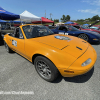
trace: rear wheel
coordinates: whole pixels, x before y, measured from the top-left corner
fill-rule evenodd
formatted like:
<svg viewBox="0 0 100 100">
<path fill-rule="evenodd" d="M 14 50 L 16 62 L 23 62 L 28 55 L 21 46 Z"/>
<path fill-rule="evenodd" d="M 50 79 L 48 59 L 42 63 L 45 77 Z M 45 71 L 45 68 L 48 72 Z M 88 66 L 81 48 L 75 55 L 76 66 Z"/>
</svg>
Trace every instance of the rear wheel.
<svg viewBox="0 0 100 100">
<path fill-rule="evenodd" d="M 45 79 L 45 80 L 50 82 L 55 80 L 57 77 L 59 73 L 58 69 L 57 69 L 53 63 L 48 59 L 42 56 L 39 56 L 35 58 L 34 63 L 37 73 L 44 79 Z"/>
<path fill-rule="evenodd" d="M 5 41 L 4 43 L 5 47 L 7 52 L 10 53 L 14 52 L 9 48 L 9 47 Z"/>
<path fill-rule="evenodd" d="M 88 41 L 88 36 L 85 34 L 80 34 L 78 37 L 85 40 L 86 41 Z"/>
</svg>

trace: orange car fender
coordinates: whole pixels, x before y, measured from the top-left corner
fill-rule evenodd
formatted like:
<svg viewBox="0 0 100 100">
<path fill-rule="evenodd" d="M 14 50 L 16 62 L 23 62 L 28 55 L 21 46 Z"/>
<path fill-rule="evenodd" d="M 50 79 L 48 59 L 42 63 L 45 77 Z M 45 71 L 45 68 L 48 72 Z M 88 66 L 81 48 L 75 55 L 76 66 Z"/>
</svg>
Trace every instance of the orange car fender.
<svg viewBox="0 0 100 100">
<path fill-rule="evenodd" d="M 38 50 L 33 53 L 35 54 L 32 54 L 32 57 L 36 56 L 34 55 L 39 55 L 43 56 L 47 58 L 52 62 L 53 62 L 54 65 L 59 69 L 67 68 L 66 69 L 77 59 L 75 57 L 71 56 L 71 55 L 64 52 L 64 53 L 60 50 L 55 50 L 46 48 L 44 49 L 43 47 L 43 50 L 39 50 L 38 48 Z M 67 55 L 67 56 L 66 57 L 66 55 Z M 71 59 L 71 60 L 70 61 L 70 59 Z"/>
</svg>

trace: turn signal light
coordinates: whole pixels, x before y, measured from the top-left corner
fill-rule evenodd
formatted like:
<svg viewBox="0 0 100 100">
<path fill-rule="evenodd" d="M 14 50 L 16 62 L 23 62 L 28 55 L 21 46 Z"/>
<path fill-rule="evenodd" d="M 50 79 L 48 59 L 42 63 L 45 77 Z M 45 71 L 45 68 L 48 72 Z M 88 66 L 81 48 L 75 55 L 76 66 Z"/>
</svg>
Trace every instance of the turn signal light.
<svg viewBox="0 0 100 100">
<path fill-rule="evenodd" d="M 70 73 L 74 73 L 74 71 L 64 70 L 64 72 Z"/>
</svg>

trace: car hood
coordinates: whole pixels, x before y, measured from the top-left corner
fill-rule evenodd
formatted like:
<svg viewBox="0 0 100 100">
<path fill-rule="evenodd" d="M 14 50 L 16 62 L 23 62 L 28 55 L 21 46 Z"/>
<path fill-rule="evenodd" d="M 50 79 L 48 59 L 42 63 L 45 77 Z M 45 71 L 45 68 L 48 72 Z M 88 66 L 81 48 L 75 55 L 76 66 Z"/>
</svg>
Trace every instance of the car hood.
<svg viewBox="0 0 100 100">
<path fill-rule="evenodd" d="M 100 34 L 94 31 L 86 30 L 78 30 L 80 31 L 76 31 L 74 32 L 83 33 L 87 33 L 85 32 L 92 34 Z"/>
<path fill-rule="evenodd" d="M 100 34 L 98 32 L 86 30 L 82 30 L 83 32 L 91 34 L 99 37 L 100 39 Z"/>
<path fill-rule="evenodd" d="M 84 30 L 89 31 L 91 31 L 94 32 L 92 31 L 100 33 L 100 31 L 99 30 L 89 29 L 82 29 L 82 32 Z"/>
<path fill-rule="evenodd" d="M 38 37 L 31 40 L 33 40 L 46 45 L 59 49 L 65 52 L 70 54 L 71 55 L 75 57 L 78 57 L 84 53 L 87 49 L 89 44 L 85 41 L 79 38 L 67 35 L 63 35 L 58 34 L 54 35 L 50 35 L 48 36 Z"/>
</svg>

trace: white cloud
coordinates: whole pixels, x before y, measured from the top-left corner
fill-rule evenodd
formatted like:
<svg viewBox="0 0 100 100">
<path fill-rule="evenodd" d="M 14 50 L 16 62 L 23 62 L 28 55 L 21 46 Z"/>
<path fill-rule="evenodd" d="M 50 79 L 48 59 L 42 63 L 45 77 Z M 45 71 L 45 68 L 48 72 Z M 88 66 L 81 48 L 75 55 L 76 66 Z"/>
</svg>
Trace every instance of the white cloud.
<svg viewBox="0 0 100 100">
<path fill-rule="evenodd" d="M 90 3 L 90 0 L 83 0 L 82 2 Z"/>
<path fill-rule="evenodd" d="M 90 13 L 100 15 L 100 8 L 95 9 L 97 10 L 92 9 L 94 10 L 90 9 L 82 10 L 78 10 L 78 12 L 86 13 Z M 87 3 L 91 5 L 100 6 L 100 0 L 84 0 L 81 2 L 86 3 Z"/>
<path fill-rule="evenodd" d="M 98 9 L 97 10 L 87 9 L 85 10 L 78 10 L 78 12 L 86 13 L 90 13 L 100 15 L 100 13 Z"/>
<path fill-rule="evenodd" d="M 81 2 L 85 2 L 90 4 L 91 5 L 95 5 L 100 6 L 100 0 L 84 0 Z"/>
</svg>

